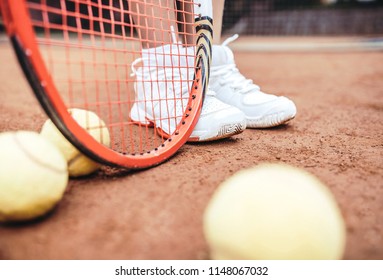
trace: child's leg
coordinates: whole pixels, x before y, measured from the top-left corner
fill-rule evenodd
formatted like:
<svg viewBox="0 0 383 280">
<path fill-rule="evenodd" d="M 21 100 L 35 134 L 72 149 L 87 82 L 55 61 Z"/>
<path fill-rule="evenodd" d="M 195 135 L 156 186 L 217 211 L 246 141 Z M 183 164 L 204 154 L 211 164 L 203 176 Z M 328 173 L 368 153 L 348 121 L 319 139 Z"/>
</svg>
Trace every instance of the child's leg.
<svg viewBox="0 0 383 280">
<path fill-rule="evenodd" d="M 144 48 L 152 48 L 172 43 L 174 34 L 178 34 L 176 18 L 176 8 L 174 0 L 129 0 L 129 8 L 132 12 L 132 16 L 136 30 Z"/>
<path fill-rule="evenodd" d="M 213 0 L 213 26 L 214 30 L 213 33 L 214 37 L 213 42 L 215 44 L 219 44 L 221 43 L 222 23 L 224 7 L 225 0 Z"/>
</svg>

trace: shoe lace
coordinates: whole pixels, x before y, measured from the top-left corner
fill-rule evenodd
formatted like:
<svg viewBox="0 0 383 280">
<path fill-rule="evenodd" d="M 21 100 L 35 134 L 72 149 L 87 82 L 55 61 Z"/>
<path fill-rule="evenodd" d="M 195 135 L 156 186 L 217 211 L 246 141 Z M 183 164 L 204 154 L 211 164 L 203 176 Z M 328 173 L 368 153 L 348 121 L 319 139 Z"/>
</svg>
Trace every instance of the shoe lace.
<svg viewBox="0 0 383 280">
<path fill-rule="evenodd" d="M 129 75 L 132 77 L 137 76 L 142 76 L 144 75 L 142 70 L 140 71 L 137 69 L 141 69 L 136 67 L 137 65 L 138 64 L 144 61 L 146 59 L 144 59 L 140 57 L 136 59 L 132 62 L 131 67 L 131 71 L 133 72 Z"/>
<path fill-rule="evenodd" d="M 230 85 L 230 87 L 236 90 L 239 94 L 244 94 L 255 91 L 259 91 L 260 87 L 254 83 L 252 79 L 248 79 L 243 76 L 240 72 L 235 63 L 230 63 L 220 66 L 216 66 L 212 67 L 211 72 L 211 76 L 218 79 L 221 85 Z M 226 46 L 237 39 L 239 37 L 237 33 L 231 37 L 227 38 L 222 44 L 222 46 Z"/>
<path fill-rule="evenodd" d="M 260 90 L 260 87 L 254 83 L 252 79 L 248 79 L 243 76 L 239 71 L 235 64 L 228 64 L 224 66 L 220 66 L 215 69 L 212 69 L 212 74 L 211 72 L 212 77 L 219 78 L 219 82 L 223 85 L 230 85 L 230 87 L 234 89 L 241 94 L 245 94 L 251 92 Z"/>
</svg>

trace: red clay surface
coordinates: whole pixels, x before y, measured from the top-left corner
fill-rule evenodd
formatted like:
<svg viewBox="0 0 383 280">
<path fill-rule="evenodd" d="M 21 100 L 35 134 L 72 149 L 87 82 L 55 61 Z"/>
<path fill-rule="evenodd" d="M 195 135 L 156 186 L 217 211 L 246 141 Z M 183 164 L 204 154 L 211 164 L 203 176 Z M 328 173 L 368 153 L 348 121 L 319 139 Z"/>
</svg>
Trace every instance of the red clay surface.
<svg viewBox="0 0 383 280">
<path fill-rule="evenodd" d="M 383 75 L 383 52 L 343 53 L 237 53 L 235 58 L 241 71 L 261 85 L 264 91 L 288 96 L 294 100 L 298 108 L 297 117 L 287 125 L 272 129 L 251 130 L 227 140 L 203 144 L 186 145 L 169 161 L 157 167 L 138 172 L 118 172 L 106 168 L 92 177 L 70 181 L 68 190 L 60 204 L 51 214 L 36 222 L 14 226 L 0 226 L 0 259 L 209 259 L 209 251 L 202 232 L 202 214 L 213 192 L 222 181 L 237 171 L 264 162 L 283 162 L 305 169 L 320 178 L 333 192 L 340 206 L 347 225 L 347 243 L 344 259 L 383 259 Z M 3 42 L 0 47 L 0 131 L 21 130 L 39 130 L 46 118 L 41 108 L 34 98 L 8 44 Z"/>
</svg>

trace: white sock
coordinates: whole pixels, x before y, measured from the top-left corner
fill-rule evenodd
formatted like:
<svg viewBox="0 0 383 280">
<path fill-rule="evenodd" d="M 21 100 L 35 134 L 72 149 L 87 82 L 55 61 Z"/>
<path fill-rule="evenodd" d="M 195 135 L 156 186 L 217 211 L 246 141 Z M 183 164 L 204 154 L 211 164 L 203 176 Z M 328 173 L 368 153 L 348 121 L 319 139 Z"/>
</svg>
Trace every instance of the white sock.
<svg viewBox="0 0 383 280">
<path fill-rule="evenodd" d="M 195 51 L 193 47 L 186 48 L 179 44 L 169 44 L 165 45 L 162 45 L 158 47 L 146 49 L 142 49 L 142 57 L 144 66 L 175 67 L 194 67 L 194 63 Z"/>
</svg>

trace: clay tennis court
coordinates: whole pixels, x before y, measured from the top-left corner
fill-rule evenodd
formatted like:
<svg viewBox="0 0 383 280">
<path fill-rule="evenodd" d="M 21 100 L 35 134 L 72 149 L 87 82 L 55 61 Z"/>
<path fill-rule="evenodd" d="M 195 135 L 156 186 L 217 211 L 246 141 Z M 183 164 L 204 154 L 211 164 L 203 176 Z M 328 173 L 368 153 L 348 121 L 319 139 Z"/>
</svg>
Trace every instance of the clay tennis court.
<svg viewBox="0 0 383 280">
<path fill-rule="evenodd" d="M 141 171 L 123 171 L 106 167 L 93 176 L 81 179 L 71 180 L 64 198 L 51 214 L 35 222 L 10 226 L 0 225 L 0 259 L 209 259 L 209 251 L 202 232 L 202 215 L 211 195 L 221 182 L 239 170 L 265 162 L 281 162 L 302 168 L 316 175 L 331 189 L 339 204 L 347 226 L 347 241 L 344 259 L 383 259 L 383 52 L 353 49 L 337 51 L 246 51 L 241 44 L 248 44 L 248 38 L 237 41 L 236 60 L 241 71 L 260 85 L 264 91 L 288 96 L 296 103 L 298 110 L 296 118 L 288 124 L 274 129 L 250 130 L 226 140 L 201 144 L 185 144 L 174 157 L 159 166 Z M 46 117 L 23 76 L 8 41 L 2 36 L 0 46 L 0 131 L 30 130 L 39 131 Z"/>
</svg>

